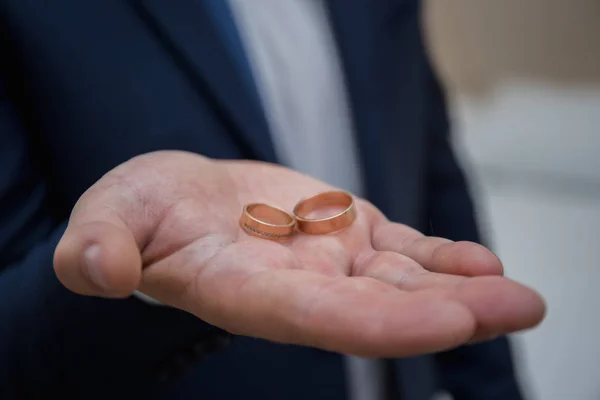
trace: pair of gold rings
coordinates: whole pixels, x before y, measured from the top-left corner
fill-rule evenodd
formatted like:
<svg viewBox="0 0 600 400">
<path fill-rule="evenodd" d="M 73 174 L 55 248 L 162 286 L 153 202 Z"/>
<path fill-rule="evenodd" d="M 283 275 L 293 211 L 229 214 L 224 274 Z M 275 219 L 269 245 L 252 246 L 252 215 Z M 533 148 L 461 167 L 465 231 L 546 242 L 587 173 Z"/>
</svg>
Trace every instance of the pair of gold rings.
<svg viewBox="0 0 600 400">
<path fill-rule="evenodd" d="M 295 207 L 292 214 L 277 207 L 262 203 L 254 203 L 245 205 L 240 218 L 240 226 L 247 234 L 270 240 L 287 240 L 295 234 L 296 229 L 307 234 L 327 234 L 340 231 L 352 225 L 356 218 L 356 209 L 353 195 L 343 191 L 329 191 L 301 200 Z M 336 210 L 324 216 L 320 215 L 333 209 Z M 319 214 L 318 218 L 312 215 Z"/>
</svg>

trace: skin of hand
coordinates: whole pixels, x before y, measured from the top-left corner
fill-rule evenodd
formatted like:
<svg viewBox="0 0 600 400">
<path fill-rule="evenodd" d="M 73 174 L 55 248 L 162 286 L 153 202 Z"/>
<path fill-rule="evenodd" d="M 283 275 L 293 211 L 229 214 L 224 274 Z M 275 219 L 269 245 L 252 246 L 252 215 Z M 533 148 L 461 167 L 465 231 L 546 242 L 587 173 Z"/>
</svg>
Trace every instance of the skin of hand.
<svg viewBox="0 0 600 400">
<path fill-rule="evenodd" d="M 82 195 L 74 208 L 66 231 L 55 251 L 54 266 L 57 276 L 66 287 L 79 294 L 107 297 L 129 297 L 136 289 L 166 304 L 186 311 L 209 323 L 235 334 L 257 337 L 276 342 L 308 346 L 366 357 L 403 357 L 438 351 L 535 326 L 544 318 L 545 304 L 536 292 L 504 277 L 502 264 L 494 254 L 481 245 L 425 236 L 407 226 L 390 222 L 372 204 L 356 198 L 358 216 L 354 224 L 343 232 L 317 236 L 298 233 L 289 241 L 275 242 L 247 235 L 239 226 L 241 210 L 245 203 L 264 202 L 289 210 L 301 199 L 333 188 L 322 182 L 280 166 L 252 161 L 217 161 L 186 152 L 155 152 L 134 158 L 113 169 Z"/>
</svg>

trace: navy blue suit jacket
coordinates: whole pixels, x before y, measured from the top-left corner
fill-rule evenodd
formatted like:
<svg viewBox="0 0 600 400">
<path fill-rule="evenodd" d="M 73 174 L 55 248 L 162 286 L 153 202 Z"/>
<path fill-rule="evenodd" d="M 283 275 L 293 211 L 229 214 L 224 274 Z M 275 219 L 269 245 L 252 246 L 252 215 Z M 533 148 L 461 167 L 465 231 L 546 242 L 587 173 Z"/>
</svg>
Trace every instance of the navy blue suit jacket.
<svg viewBox="0 0 600 400">
<path fill-rule="evenodd" d="M 226 21 L 227 12 L 220 1 L 168 0 L 2 0 L 0 8 L 0 398 L 38 398 L 55 394 L 68 398 L 138 398 L 301 399 L 344 399 L 345 391 L 341 356 L 307 348 L 276 345 L 246 338 L 236 338 L 227 346 L 222 332 L 180 311 L 145 304 L 136 299 L 109 300 L 76 296 L 59 285 L 52 268 L 53 250 L 64 229 L 70 210 L 80 195 L 106 171 L 138 154 L 161 149 L 183 149 L 215 158 L 276 160 L 268 129 L 238 38 Z M 419 3 L 415 0 L 326 0 L 342 59 L 366 181 L 368 198 L 392 219 L 455 240 L 479 240 L 471 203 L 462 173 L 450 151 L 444 99 L 428 63 L 419 26 Z M 405 400 L 424 399 L 438 387 L 445 387 L 460 400 L 519 399 L 507 342 L 503 338 L 484 344 L 456 349 L 439 355 L 393 361 L 395 381 Z"/>
</svg>

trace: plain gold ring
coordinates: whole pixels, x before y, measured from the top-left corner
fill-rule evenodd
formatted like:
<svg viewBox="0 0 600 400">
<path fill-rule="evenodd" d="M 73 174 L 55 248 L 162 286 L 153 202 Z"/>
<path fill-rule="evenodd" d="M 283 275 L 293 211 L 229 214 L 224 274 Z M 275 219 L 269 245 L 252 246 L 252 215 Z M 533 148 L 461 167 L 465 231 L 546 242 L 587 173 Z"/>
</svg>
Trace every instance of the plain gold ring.
<svg viewBox="0 0 600 400">
<path fill-rule="evenodd" d="M 303 232 L 309 234 L 326 234 L 338 232 L 349 227 L 356 220 L 357 212 L 353 196 L 349 193 L 344 191 L 327 191 L 302 200 L 294 207 L 294 216 L 297 222 L 298 229 Z M 309 218 L 310 214 L 316 211 L 326 209 L 332 207 L 341 208 L 343 210 L 332 215 L 320 218 Z"/>
</svg>

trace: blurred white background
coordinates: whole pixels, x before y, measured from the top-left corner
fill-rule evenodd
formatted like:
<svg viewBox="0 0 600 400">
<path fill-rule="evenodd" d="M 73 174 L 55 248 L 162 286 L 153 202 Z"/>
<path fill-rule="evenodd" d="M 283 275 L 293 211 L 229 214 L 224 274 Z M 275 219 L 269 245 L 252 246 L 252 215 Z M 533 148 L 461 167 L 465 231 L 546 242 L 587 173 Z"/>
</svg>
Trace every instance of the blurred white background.
<svg viewBox="0 0 600 400">
<path fill-rule="evenodd" d="M 596 0 L 430 0 L 426 20 L 432 54 L 450 93 L 456 144 L 471 175 L 480 209 L 480 216 L 496 252 L 503 258 L 508 275 L 537 289 L 546 297 L 549 309 L 548 317 L 540 328 L 515 336 L 520 373 L 531 400 L 600 400 L 600 292 L 597 288 L 600 281 L 600 3 Z"/>
</svg>

